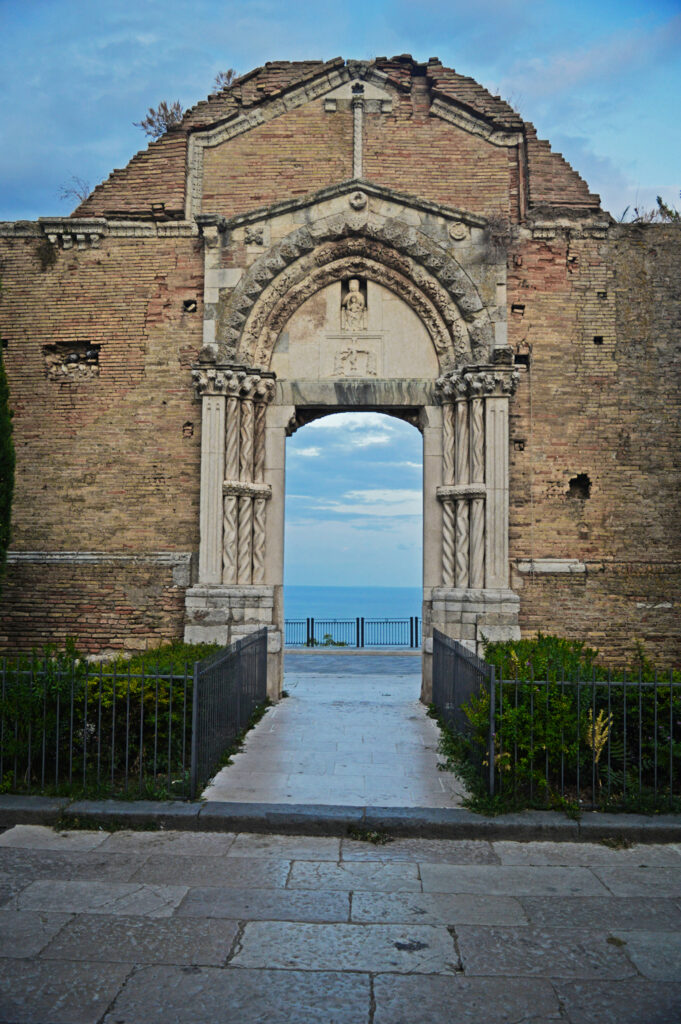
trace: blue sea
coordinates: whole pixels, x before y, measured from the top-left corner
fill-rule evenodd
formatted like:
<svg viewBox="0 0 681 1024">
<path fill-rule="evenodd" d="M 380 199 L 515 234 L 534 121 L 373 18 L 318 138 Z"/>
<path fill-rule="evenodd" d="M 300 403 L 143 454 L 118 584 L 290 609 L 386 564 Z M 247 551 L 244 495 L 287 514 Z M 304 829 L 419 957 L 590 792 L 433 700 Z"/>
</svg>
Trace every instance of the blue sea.
<svg viewBox="0 0 681 1024">
<path fill-rule="evenodd" d="M 310 617 L 321 619 L 353 619 L 357 617 L 374 618 L 407 618 L 413 616 L 421 617 L 422 591 L 421 587 L 337 587 L 284 585 L 284 610 L 286 619 L 304 619 Z"/>
</svg>

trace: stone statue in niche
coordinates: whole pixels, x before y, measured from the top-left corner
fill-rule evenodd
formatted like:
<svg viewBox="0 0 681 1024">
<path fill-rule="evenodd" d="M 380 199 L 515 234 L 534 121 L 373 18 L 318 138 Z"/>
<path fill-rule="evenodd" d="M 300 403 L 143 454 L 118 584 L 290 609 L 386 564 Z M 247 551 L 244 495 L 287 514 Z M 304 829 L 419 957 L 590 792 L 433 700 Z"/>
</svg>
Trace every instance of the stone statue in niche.
<svg viewBox="0 0 681 1024">
<path fill-rule="evenodd" d="M 350 279 L 348 283 L 348 290 L 341 303 L 341 329 L 353 332 L 367 330 L 367 316 L 366 301 L 361 289 L 359 279 Z"/>
</svg>

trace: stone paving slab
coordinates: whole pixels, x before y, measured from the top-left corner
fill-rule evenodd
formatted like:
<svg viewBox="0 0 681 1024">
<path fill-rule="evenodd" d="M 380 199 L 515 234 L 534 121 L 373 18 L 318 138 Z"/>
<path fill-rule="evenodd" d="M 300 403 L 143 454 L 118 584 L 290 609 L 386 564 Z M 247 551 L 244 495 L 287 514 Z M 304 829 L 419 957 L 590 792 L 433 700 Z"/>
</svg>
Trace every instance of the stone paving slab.
<svg viewBox="0 0 681 1024">
<path fill-rule="evenodd" d="M 598 864 L 622 866 L 626 864 L 641 865 L 661 865 L 675 867 L 681 871 L 681 860 L 680 847 L 673 845 L 651 847 L 649 844 L 634 844 L 630 847 L 618 848 L 609 847 L 601 843 L 583 842 L 560 843 L 546 840 L 540 844 L 511 841 L 496 841 L 495 850 L 502 864 L 515 865 L 562 865 L 593 866 Z"/>
<path fill-rule="evenodd" d="M 491 844 L 484 841 L 468 840 L 441 840 L 435 839 L 401 838 L 385 843 L 375 845 L 371 843 L 344 838 L 341 843 L 341 858 L 345 861 L 398 861 L 457 864 L 474 863 L 478 864 L 491 863 L 499 863 L 499 858 Z"/>
<path fill-rule="evenodd" d="M 579 927 L 594 929 L 605 926 L 611 929 L 642 929 L 648 931 L 681 931 L 681 906 L 670 899 L 633 897 L 593 896 L 587 899 L 580 898 L 519 896 L 519 901 L 529 921 L 537 926 L 546 928 Z"/>
<path fill-rule="evenodd" d="M 681 1019 L 681 982 L 671 983 L 649 982 L 641 979 L 622 981 L 594 982 L 574 981 L 557 981 L 554 987 L 569 1024 L 677 1024 Z"/>
<path fill-rule="evenodd" d="M 152 885 L 108 882 L 44 880 L 35 882 L 30 885 L 7 905 L 7 910 L 115 915 L 142 915 L 150 917 L 170 917 L 188 891 L 188 886 Z"/>
<path fill-rule="evenodd" d="M 4 1024 L 97 1024 L 132 970 L 132 965 L 92 963 L 78 963 L 12 959 L 0 961 L 0 1021 Z"/>
<path fill-rule="evenodd" d="M 455 973 L 459 967 L 458 957 L 452 937 L 446 928 L 431 925 L 315 924 L 292 922 L 253 922 L 246 925 L 239 949 L 231 961 L 233 966 L 302 969 L 310 971 L 338 970 L 349 971 L 441 974 Z"/>
<path fill-rule="evenodd" d="M 134 973 L 104 1019 L 104 1024 L 180 1024 L 312 1024 L 368 1024 L 371 1003 L 370 980 L 368 974 L 345 974 L 338 972 L 308 972 L 212 968 L 146 967 Z"/>
<path fill-rule="evenodd" d="M 681 981 L 681 934 L 656 931 L 616 931 L 615 936 L 624 943 L 627 956 L 643 976 L 654 981 Z"/>
<path fill-rule="evenodd" d="M 107 833 L 100 833 L 92 831 L 59 831 L 43 825 L 19 825 L 0 835 L 0 848 L 22 848 L 48 850 L 63 852 L 82 851 L 88 851 L 98 847 L 108 839 Z"/>
<path fill-rule="evenodd" d="M 287 885 L 291 889 L 313 890 L 318 889 L 329 891 L 337 890 L 346 891 L 365 890 L 387 892 L 402 891 L 421 892 L 421 885 L 416 864 L 375 862 L 346 862 L 339 864 L 327 862 L 298 862 L 293 863 Z"/>
<path fill-rule="evenodd" d="M 126 854 L 104 854 L 98 849 L 86 851 L 60 852 L 30 848 L 5 847 L 0 849 L 0 873 L 10 873 L 15 877 L 27 882 L 48 878 L 93 880 L 128 881 L 139 865 L 139 857 Z"/>
<path fill-rule="evenodd" d="M 523 928 L 503 928 L 456 925 L 456 937 L 465 973 L 470 976 L 489 975 L 559 978 L 625 978 L 636 974 L 636 970 L 625 954 L 624 945 L 612 941 L 614 937 L 605 931 L 589 931 L 582 929 L 540 929 L 530 926 Z"/>
<path fill-rule="evenodd" d="M 350 913 L 350 900 L 347 892 L 299 891 L 268 889 L 235 889 L 219 887 L 192 887 L 176 911 L 176 916 L 187 917 L 225 918 L 235 920 L 305 921 L 312 922 L 348 922 Z"/>
<path fill-rule="evenodd" d="M 478 1024 L 542 1024 L 562 1020 L 558 1000 L 553 988 L 548 981 L 537 979 L 488 978 L 442 977 L 379 975 L 374 982 L 375 1011 L 374 1024 Z"/>
<path fill-rule="evenodd" d="M 232 847 L 236 837 L 235 833 L 226 832 L 213 834 L 209 833 L 174 831 L 129 831 L 125 830 L 111 834 L 103 833 L 104 840 L 100 851 L 105 854 L 114 853 L 134 854 L 138 857 L 144 857 L 156 853 L 175 856 L 224 856 Z M 85 835 L 92 833 L 81 833 Z"/>
<path fill-rule="evenodd" d="M 495 895 L 534 895 L 590 896 L 607 894 L 607 889 L 589 869 L 581 867 L 530 867 L 518 866 L 425 864 L 421 865 L 421 877 L 424 892 L 465 892 Z"/>
<path fill-rule="evenodd" d="M 228 857 L 238 857 L 278 859 L 287 858 L 294 860 L 328 860 L 336 862 L 340 860 L 341 840 L 334 837 L 276 836 L 242 833 L 236 837 L 228 852 Z"/>
<path fill-rule="evenodd" d="M 203 920 L 191 919 L 108 916 L 81 914 L 64 927 L 42 952 L 42 957 L 51 960 L 80 960 L 113 963 L 201 965 L 223 965 L 228 958 L 238 931 L 237 923 L 231 920 L 211 919 Z"/>
<path fill-rule="evenodd" d="M 13 910 L 0 910 L 0 958 L 19 958 L 36 956 L 72 918 L 70 914 L 47 912 L 28 912 L 18 913 Z"/>
<path fill-rule="evenodd" d="M 614 865 L 596 866 L 592 870 L 614 896 L 637 896 L 664 897 L 681 899 L 681 867 L 673 867 L 656 866 L 652 868 Z"/>
<path fill-rule="evenodd" d="M 519 902 L 512 897 L 493 897 L 465 894 L 397 893 L 381 893 L 353 892 L 352 896 L 351 915 L 352 922 L 371 923 L 393 922 L 411 924 L 442 924 L 446 926 L 461 924 L 500 925 L 527 925 L 527 919 Z"/>
<path fill-rule="evenodd" d="M 273 859 L 238 857 L 222 857 L 208 856 L 192 857 L 176 855 L 152 854 L 143 863 L 133 877 L 134 881 L 160 884 L 221 885 L 263 888 L 282 887 L 286 884 L 291 862 L 287 859 Z"/>
</svg>

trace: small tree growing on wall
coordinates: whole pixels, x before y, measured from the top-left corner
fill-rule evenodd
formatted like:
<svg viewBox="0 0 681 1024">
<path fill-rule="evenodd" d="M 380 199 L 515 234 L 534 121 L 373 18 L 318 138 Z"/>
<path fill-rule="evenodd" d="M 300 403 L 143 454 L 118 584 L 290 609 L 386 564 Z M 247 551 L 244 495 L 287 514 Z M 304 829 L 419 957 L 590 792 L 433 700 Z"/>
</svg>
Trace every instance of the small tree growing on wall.
<svg viewBox="0 0 681 1024">
<path fill-rule="evenodd" d="M 9 405 L 9 390 L 5 371 L 0 352 L 0 578 L 4 572 L 5 561 L 10 538 L 11 509 L 14 485 L 15 454 L 12 433 L 12 415 Z"/>
</svg>

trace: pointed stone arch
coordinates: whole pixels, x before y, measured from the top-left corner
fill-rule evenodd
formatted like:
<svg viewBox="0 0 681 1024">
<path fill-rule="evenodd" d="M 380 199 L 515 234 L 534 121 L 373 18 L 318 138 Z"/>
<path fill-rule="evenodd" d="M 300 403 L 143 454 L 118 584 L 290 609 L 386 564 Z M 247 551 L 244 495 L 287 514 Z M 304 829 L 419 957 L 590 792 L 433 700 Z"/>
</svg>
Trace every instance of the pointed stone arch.
<svg viewBox="0 0 681 1024">
<path fill-rule="evenodd" d="M 409 304 L 423 321 L 432 339 L 442 373 L 468 361 L 486 362 L 493 344 L 493 325 L 476 285 L 451 252 L 415 227 L 396 217 L 382 216 L 374 211 L 353 209 L 306 223 L 275 244 L 250 266 L 230 297 L 216 336 L 218 360 L 267 367 L 279 333 L 287 320 L 308 296 L 332 281 L 360 272 L 395 292 Z M 350 196 L 350 206 L 367 201 L 361 192 Z"/>
</svg>

